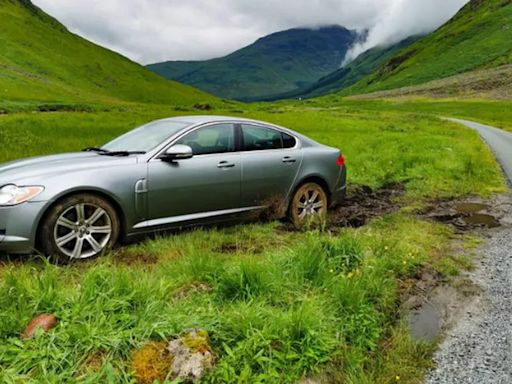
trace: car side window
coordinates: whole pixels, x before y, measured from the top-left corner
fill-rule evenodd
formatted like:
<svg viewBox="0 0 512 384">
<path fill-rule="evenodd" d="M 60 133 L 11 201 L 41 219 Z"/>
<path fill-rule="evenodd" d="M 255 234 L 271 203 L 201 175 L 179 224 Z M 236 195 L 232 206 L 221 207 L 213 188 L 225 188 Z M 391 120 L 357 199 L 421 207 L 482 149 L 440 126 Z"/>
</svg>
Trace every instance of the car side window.
<svg viewBox="0 0 512 384">
<path fill-rule="evenodd" d="M 233 152 L 235 151 L 235 141 L 234 124 L 217 124 L 197 129 L 187 134 L 176 142 L 175 144 L 181 144 L 191 146 L 194 155 L 199 155 L 220 153 Z"/>
<path fill-rule="evenodd" d="M 294 137 L 283 132 L 282 134 L 283 142 L 283 147 L 286 148 L 292 148 L 296 146 L 296 140 Z"/>
<path fill-rule="evenodd" d="M 242 124 L 243 151 L 249 151 L 262 150 L 279 149 L 283 149 L 283 139 L 280 131 L 265 127 Z"/>
</svg>

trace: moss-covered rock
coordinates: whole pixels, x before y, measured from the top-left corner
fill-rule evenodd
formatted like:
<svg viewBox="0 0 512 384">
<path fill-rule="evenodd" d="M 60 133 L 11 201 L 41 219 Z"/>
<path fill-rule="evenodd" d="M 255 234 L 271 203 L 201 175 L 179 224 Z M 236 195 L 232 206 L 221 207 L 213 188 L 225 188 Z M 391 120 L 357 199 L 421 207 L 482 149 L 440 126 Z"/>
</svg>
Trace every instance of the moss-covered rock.
<svg viewBox="0 0 512 384">
<path fill-rule="evenodd" d="M 207 331 L 203 330 L 193 330 L 186 333 L 179 338 L 171 341 L 167 348 L 174 358 L 172 366 L 173 378 L 180 378 L 191 382 L 195 382 L 201 379 L 205 374 L 209 370 L 213 367 L 214 361 L 214 355 L 209 343 L 209 339 Z"/>
<path fill-rule="evenodd" d="M 139 349 L 132 354 L 131 368 L 134 376 L 138 384 L 151 384 L 155 382 L 163 382 L 167 378 L 173 380 L 178 378 L 186 382 L 195 382 L 201 379 L 205 374 L 209 370 L 213 367 L 214 361 L 214 355 L 209 343 L 209 337 L 207 331 L 203 330 L 192 330 L 185 333 L 181 336 L 169 342 L 152 342 L 145 344 Z"/>
</svg>

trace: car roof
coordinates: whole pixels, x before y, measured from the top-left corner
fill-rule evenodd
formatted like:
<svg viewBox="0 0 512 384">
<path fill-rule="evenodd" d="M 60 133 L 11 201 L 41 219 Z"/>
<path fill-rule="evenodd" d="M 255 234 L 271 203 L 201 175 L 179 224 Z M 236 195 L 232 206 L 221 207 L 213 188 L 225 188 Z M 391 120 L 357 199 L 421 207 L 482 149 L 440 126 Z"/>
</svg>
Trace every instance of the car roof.
<svg viewBox="0 0 512 384">
<path fill-rule="evenodd" d="M 239 117 L 235 117 L 215 115 L 192 115 L 190 116 L 179 116 L 168 118 L 162 119 L 159 121 L 173 121 L 186 123 L 191 124 L 201 124 L 213 122 L 227 122 L 225 121 L 234 122 L 250 122 L 263 124 L 267 125 L 276 126 L 270 123 L 256 120 Z"/>
<path fill-rule="evenodd" d="M 317 146 L 321 145 L 313 140 L 288 128 L 275 124 L 258 120 L 239 117 L 216 115 L 191 115 L 189 116 L 179 116 L 158 120 L 161 121 L 171 121 L 184 123 L 188 125 L 188 128 L 202 124 L 220 122 L 234 122 L 232 123 L 241 122 L 254 123 L 276 128 L 284 131 L 295 136 L 296 138 L 300 139 L 303 145 L 312 146 Z"/>
</svg>

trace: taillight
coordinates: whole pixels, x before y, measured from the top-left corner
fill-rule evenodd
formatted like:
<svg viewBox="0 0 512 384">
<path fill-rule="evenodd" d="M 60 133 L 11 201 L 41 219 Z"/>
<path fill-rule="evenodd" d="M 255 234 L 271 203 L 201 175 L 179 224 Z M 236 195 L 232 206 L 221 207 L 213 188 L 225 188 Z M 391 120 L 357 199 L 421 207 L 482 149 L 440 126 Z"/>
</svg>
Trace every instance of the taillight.
<svg viewBox="0 0 512 384">
<path fill-rule="evenodd" d="M 337 158 L 336 163 L 336 165 L 340 167 L 341 167 L 345 166 L 346 162 L 345 156 L 341 155 Z"/>
</svg>

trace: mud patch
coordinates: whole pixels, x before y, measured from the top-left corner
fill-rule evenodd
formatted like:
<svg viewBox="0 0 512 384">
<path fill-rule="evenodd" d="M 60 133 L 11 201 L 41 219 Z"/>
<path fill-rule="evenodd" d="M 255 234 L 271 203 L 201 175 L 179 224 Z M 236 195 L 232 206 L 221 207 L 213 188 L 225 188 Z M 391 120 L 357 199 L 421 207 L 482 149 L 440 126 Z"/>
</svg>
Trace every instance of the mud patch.
<svg viewBox="0 0 512 384">
<path fill-rule="evenodd" d="M 358 186 L 349 191 L 348 196 L 338 208 L 330 215 L 329 222 L 331 226 L 340 227 L 360 227 L 366 225 L 371 219 L 385 215 L 399 210 L 402 206 L 399 201 L 399 197 L 403 196 L 405 192 L 404 184 L 396 183 L 386 185 L 378 190 L 374 190 L 367 186 Z"/>
<path fill-rule="evenodd" d="M 418 339 L 429 341 L 432 341 L 436 339 L 440 331 L 443 324 L 442 314 L 440 312 L 433 304 L 427 302 L 417 309 L 412 311 L 409 316 L 409 326 L 412 337 Z"/>
<path fill-rule="evenodd" d="M 422 216 L 435 221 L 451 225 L 461 231 L 473 230 L 479 228 L 496 228 L 501 226 L 500 219 L 500 211 L 494 201 L 489 203 L 482 201 L 475 200 L 471 201 L 442 201 L 432 202 L 424 209 L 418 213 Z"/>
<path fill-rule="evenodd" d="M 425 266 L 418 274 L 401 282 L 401 309 L 407 322 L 411 335 L 414 339 L 426 341 L 435 341 L 443 332 L 454 324 L 463 312 L 468 302 L 481 291 L 477 286 L 462 276 L 458 277 L 453 280 L 446 281 L 445 277 L 430 266 Z"/>
<path fill-rule="evenodd" d="M 219 253 L 235 254 L 239 253 L 248 254 L 261 254 L 263 251 L 263 247 L 258 245 L 249 244 L 243 243 L 237 243 L 231 242 L 229 243 L 225 243 L 213 249 L 214 252 Z"/>
<path fill-rule="evenodd" d="M 442 284 L 425 291 L 421 291 L 412 296 L 404 303 L 403 308 L 409 311 L 408 313 L 407 320 L 412 337 L 418 340 L 433 341 L 437 339 L 441 332 L 450 327 L 454 324 L 463 311 L 470 297 L 479 291 L 473 284 L 468 283 L 466 288 L 459 283 L 457 287 L 446 284 Z"/>
<path fill-rule="evenodd" d="M 115 263 L 127 265 L 129 266 L 134 265 L 145 264 L 149 265 L 158 263 L 159 257 L 155 254 L 150 252 L 138 251 L 127 248 L 121 248 L 114 254 L 114 259 Z"/>
</svg>

